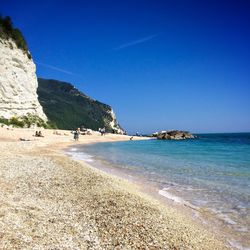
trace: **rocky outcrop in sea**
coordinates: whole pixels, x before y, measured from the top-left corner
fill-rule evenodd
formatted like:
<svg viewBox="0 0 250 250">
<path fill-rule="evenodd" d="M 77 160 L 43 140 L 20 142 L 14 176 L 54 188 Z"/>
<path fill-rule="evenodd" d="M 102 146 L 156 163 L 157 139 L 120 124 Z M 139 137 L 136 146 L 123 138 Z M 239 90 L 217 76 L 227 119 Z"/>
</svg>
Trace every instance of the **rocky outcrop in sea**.
<svg viewBox="0 0 250 250">
<path fill-rule="evenodd" d="M 156 139 L 169 140 L 179 140 L 192 139 L 196 138 L 196 136 L 186 131 L 172 130 L 170 131 L 163 131 L 154 133 L 152 136 L 158 138 Z"/>
</svg>

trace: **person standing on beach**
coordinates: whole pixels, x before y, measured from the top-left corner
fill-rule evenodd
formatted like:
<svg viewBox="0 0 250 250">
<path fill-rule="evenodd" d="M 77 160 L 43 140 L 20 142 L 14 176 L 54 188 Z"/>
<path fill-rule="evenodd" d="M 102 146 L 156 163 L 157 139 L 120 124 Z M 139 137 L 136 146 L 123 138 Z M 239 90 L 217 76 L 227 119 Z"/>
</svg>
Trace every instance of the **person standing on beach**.
<svg viewBox="0 0 250 250">
<path fill-rule="evenodd" d="M 74 133 L 74 140 L 77 141 L 79 140 L 80 129 L 79 128 L 75 130 Z"/>
<path fill-rule="evenodd" d="M 101 136 L 105 135 L 105 131 L 106 133 L 105 128 L 105 127 L 101 129 L 100 130 Z"/>
</svg>

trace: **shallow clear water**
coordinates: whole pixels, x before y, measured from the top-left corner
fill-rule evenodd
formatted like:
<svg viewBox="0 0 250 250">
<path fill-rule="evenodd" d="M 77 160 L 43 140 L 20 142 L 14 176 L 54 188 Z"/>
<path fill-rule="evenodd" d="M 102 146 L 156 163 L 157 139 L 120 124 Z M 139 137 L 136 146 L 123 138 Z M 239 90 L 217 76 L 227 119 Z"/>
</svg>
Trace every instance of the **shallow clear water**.
<svg viewBox="0 0 250 250">
<path fill-rule="evenodd" d="M 235 134 L 207 134 L 199 135 L 199 139 L 180 141 L 169 141 L 153 140 L 100 143 L 86 146 L 74 153 L 80 157 L 86 156 L 91 161 L 91 155 L 96 155 L 100 159 L 106 160 L 116 166 L 117 168 L 129 170 L 136 175 L 142 176 L 159 187 L 160 194 L 179 202 L 187 202 L 204 210 L 208 210 L 213 213 L 221 220 L 232 229 L 242 235 L 247 235 L 249 230 L 250 222 L 250 133 L 239 133 Z"/>
</svg>

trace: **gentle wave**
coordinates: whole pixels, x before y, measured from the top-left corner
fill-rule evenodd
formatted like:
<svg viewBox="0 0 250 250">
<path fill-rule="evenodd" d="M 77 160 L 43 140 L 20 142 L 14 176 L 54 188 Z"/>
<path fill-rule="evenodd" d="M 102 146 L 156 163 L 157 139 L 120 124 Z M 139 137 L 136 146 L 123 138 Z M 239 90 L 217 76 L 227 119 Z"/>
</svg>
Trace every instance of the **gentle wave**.
<svg viewBox="0 0 250 250">
<path fill-rule="evenodd" d="M 78 150 L 77 148 L 70 148 L 67 152 L 67 154 L 71 156 L 73 159 L 78 160 L 82 160 L 88 162 L 93 162 L 93 156 L 89 154 L 87 154 Z"/>
<path fill-rule="evenodd" d="M 169 190 L 167 189 L 163 188 L 165 189 L 159 190 L 159 191 L 158 193 L 163 196 L 169 199 L 174 201 L 175 202 L 183 204 L 185 204 L 185 202 L 182 198 L 175 196 L 165 190 Z"/>
</svg>

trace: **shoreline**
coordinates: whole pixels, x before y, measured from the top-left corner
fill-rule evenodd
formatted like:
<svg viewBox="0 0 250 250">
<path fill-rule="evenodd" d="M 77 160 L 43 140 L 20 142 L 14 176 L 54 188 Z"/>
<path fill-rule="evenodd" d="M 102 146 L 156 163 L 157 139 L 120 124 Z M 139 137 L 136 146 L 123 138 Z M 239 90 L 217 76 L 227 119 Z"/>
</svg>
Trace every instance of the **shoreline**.
<svg viewBox="0 0 250 250">
<path fill-rule="evenodd" d="M 44 131 L 45 137 L 30 141 L 17 141 L 19 134 L 12 136 L 15 131 L 3 131 L 1 127 L 0 134 L 0 180 L 1 192 L 0 221 L 1 225 L 0 234 L 1 239 L 0 248 L 44 247 L 49 246 L 72 249 L 85 249 L 89 247 L 93 249 L 122 249 L 128 247 L 136 249 L 148 247 L 152 249 L 227 249 L 226 243 L 203 227 L 199 226 L 186 216 L 172 208 L 164 206 L 158 201 L 143 193 L 137 185 L 117 177 L 113 177 L 94 168 L 85 163 L 70 159 L 70 157 L 63 155 L 62 149 L 71 145 L 79 145 L 82 141 L 76 143 L 71 141 L 70 135 L 58 136 L 52 136 L 51 131 Z M 84 137 L 86 143 L 105 141 L 103 140 L 113 141 L 122 140 L 122 136 L 108 135 L 105 139 L 93 136 L 85 139 L 89 136 Z M 21 130 L 22 137 L 27 136 L 25 131 Z M 124 137 L 123 140 L 129 139 Z"/>
<path fill-rule="evenodd" d="M 115 178 L 120 178 L 131 183 L 135 184 L 140 192 L 147 195 L 156 200 L 168 208 L 170 207 L 186 217 L 191 218 L 192 222 L 198 226 L 200 226 L 208 230 L 213 234 L 217 234 L 219 238 L 226 241 L 226 245 L 232 249 L 249 250 L 249 248 L 242 246 L 240 242 L 237 238 L 232 239 L 232 236 L 235 236 L 234 233 L 229 231 L 225 229 L 221 221 L 213 214 L 207 210 L 198 207 L 186 201 L 183 197 L 175 196 L 170 193 L 166 192 L 157 185 L 144 177 L 133 172 L 133 170 L 119 168 L 106 160 L 100 159 L 94 155 L 90 158 L 83 158 L 74 156 L 75 150 L 71 151 L 76 147 L 78 147 L 84 150 L 85 143 L 80 145 L 72 145 L 64 149 L 63 152 L 71 158 L 80 162 L 83 162 L 89 165 L 93 168 L 101 171 L 108 175 L 110 175 Z"/>
</svg>

